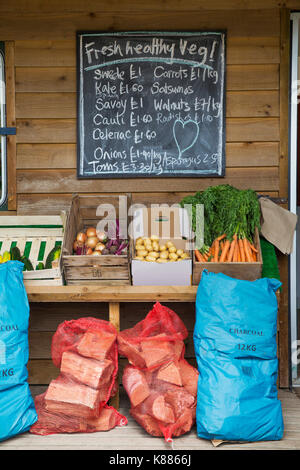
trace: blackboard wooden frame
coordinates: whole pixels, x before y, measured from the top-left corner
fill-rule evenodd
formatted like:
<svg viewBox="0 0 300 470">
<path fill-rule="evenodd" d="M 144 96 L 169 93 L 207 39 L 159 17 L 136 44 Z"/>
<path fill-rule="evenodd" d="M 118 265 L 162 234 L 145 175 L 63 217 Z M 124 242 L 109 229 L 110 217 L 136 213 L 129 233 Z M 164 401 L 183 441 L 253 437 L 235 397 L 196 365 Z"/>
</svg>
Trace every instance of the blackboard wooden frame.
<svg viewBox="0 0 300 470">
<path fill-rule="evenodd" d="M 226 154 L 225 150 L 226 142 L 226 53 L 227 31 L 226 29 L 211 31 L 168 31 L 164 32 L 160 31 L 129 31 L 123 32 L 119 31 L 115 32 L 107 31 L 76 31 L 76 44 L 77 66 L 76 72 L 77 84 L 77 179 L 101 179 L 140 178 L 168 178 L 177 177 L 192 178 L 196 177 L 205 178 L 210 178 L 214 177 L 221 178 L 225 176 L 226 162 Z M 81 58 L 80 53 L 80 38 L 85 35 L 94 36 L 138 37 L 139 36 L 161 36 L 165 37 L 194 36 L 196 37 L 202 34 L 218 34 L 223 35 L 223 67 L 222 98 L 222 130 L 221 134 L 222 138 L 222 153 L 220 169 L 219 173 L 212 173 L 196 171 L 193 173 L 185 174 L 180 172 L 164 173 L 159 175 L 146 173 L 125 173 L 119 174 L 110 173 L 96 174 L 90 175 L 80 173 L 80 166 L 82 153 L 80 146 L 81 140 L 80 136 L 81 128 L 81 104 L 80 100 L 81 96 L 80 62 Z"/>
</svg>

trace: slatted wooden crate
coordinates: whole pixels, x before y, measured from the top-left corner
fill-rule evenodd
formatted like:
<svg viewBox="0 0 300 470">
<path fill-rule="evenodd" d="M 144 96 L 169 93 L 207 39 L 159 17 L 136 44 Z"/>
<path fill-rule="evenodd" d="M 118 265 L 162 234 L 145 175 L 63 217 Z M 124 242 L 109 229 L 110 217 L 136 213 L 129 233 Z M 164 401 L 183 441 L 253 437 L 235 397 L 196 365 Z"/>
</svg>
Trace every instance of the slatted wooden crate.
<svg viewBox="0 0 300 470">
<path fill-rule="evenodd" d="M 260 244 L 259 233 L 256 229 L 254 240 L 254 244 L 258 251 L 257 262 L 232 262 L 228 263 L 212 262 L 207 262 L 203 263 L 197 261 L 195 257 L 195 252 L 193 255 L 193 285 L 198 285 L 200 281 L 203 270 L 206 269 L 210 272 L 218 273 L 222 273 L 234 278 L 252 281 L 257 279 L 261 277 L 262 269 L 262 256 Z"/>
<path fill-rule="evenodd" d="M 50 251 L 56 246 L 63 245 L 64 227 L 66 214 L 62 212 L 60 216 L 0 216 L 0 256 L 6 251 L 10 251 L 13 246 L 17 246 L 22 254 L 29 258 L 34 268 L 34 271 L 24 271 L 23 276 L 25 285 L 63 285 L 62 268 L 62 261 L 60 256 L 57 267 L 51 269 L 35 270 L 36 267 L 39 262 L 45 263 L 47 257 Z"/>
<path fill-rule="evenodd" d="M 130 246 L 126 255 L 104 255 L 100 256 L 84 255 L 73 255 L 73 244 L 76 238 L 77 233 L 91 226 L 96 228 L 97 224 L 101 219 L 100 215 L 96 215 L 97 209 L 100 204 L 112 204 L 115 209 L 116 217 L 120 218 L 119 209 L 119 196 L 84 196 L 74 195 L 72 199 L 70 210 L 68 216 L 62 254 L 64 276 L 67 284 L 74 284 L 125 285 L 131 283 L 130 268 Z M 128 208 L 131 203 L 131 195 L 127 194 L 120 195 L 126 198 Z M 127 222 L 127 209 L 126 211 L 126 224 Z"/>
</svg>

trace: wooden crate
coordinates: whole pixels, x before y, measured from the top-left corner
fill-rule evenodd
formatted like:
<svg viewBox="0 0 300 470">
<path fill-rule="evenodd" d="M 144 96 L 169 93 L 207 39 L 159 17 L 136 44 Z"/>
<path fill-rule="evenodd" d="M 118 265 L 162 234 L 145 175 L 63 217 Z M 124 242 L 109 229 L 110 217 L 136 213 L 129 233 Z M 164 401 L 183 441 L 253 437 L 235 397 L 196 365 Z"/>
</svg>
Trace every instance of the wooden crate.
<svg viewBox="0 0 300 470">
<path fill-rule="evenodd" d="M 87 284 L 98 285 L 125 285 L 131 283 L 130 268 L 130 246 L 126 255 L 105 255 L 101 256 L 73 255 L 73 244 L 78 232 L 85 229 L 90 226 L 96 227 L 101 218 L 96 215 L 97 207 L 101 204 L 112 204 L 116 210 L 116 216 L 119 217 L 119 196 L 113 196 L 109 195 L 105 196 L 84 196 L 74 195 L 72 199 L 70 210 L 68 215 L 67 224 L 63 247 L 63 269 L 66 282 L 69 285 L 73 284 L 80 285 Z M 127 207 L 131 205 L 131 196 L 128 194 L 121 194 L 126 197 Z M 127 209 L 126 211 L 126 224 L 127 222 Z"/>
<path fill-rule="evenodd" d="M 12 246 L 17 246 L 22 255 L 25 254 L 30 260 L 34 268 L 40 262 L 45 263 L 47 256 L 54 246 L 63 244 L 64 225 L 65 223 L 66 215 L 63 211 L 60 216 L 0 216 L 0 256 L 6 251 L 10 251 Z M 60 255 L 57 267 L 50 269 L 27 271 L 23 272 L 24 285 L 63 285 L 62 268 L 62 260 Z"/>
<path fill-rule="evenodd" d="M 198 285 L 200 281 L 203 270 L 205 269 L 209 272 L 220 273 L 220 272 L 234 278 L 252 281 L 257 279 L 261 277 L 262 267 L 262 256 L 260 244 L 259 233 L 256 229 L 254 240 L 254 246 L 258 249 L 258 253 L 257 262 L 234 262 L 227 263 L 206 262 L 207 263 L 198 262 L 195 257 L 195 253 L 193 253 L 193 285 Z"/>
</svg>

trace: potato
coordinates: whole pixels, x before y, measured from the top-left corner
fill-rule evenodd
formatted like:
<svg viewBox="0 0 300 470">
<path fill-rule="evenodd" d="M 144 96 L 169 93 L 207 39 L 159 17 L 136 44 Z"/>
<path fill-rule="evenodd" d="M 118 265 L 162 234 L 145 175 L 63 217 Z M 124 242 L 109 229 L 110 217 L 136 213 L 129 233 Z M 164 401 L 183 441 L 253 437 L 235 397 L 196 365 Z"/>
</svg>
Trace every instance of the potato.
<svg viewBox="0 0 300 470">
<path fill-rule="evenodd" d="M 176 250 L 175 246 L 170 246 L 172 247 L 169 247 L 168 251 L 169 249 L 169 253 L 176 253 L 177 250 Z"/>
<path fill-rule="evenodd" d="M 149 237 L 145 237 L 143 238 L 144 242 L 145 247 L 146 245 L 147 244 L 152 244 L 151 239 Z"/>
<path fill-rule="evenodd" d="M 157 257 L 156 262 L 161 263 L 167 263 L 168 261 L 168 259 L 158 258 Z"/>
<path fill-rule="evenodd" d="M 158 241 L 159 239 L 159 237 L 155 235 L 153 235 L 149 238 L 153 241 Z"/>
<path fill-rule="evenodd" d="M 151 257 L 158 258 L 159 257 L 159 253 L 155 252 L 156 251 L 152 251 L 148 253 L 148 256 L 153 256 Z"/>
<path fill-rule="evenodd" d="M 152 243 L 150 246 L 150 244 L 146 244 L 148 245 L 145 245 L 144 249 L 145 247 L 145 251 L 146 250 L 149 252 L 153 251 Z"/>
<path fill-rule="evenodd" d="M 166 243 L 166 246 L 168 249 L 172 247 L 174 247 L 174 246 L 173 242 L 169 241 Z"/>
<path fill-rule="evenodd" d="M 164 251 L 160 252 L 160 255 L 159 255 L 161 259 L 167 259 L 169 258 L 169 254 L 168 251 Z"/>
<path fill-rule="evenodd" d="M 178 249 L 176 253 L 177 253 L 178 256 L 183 256 L 181 255 L 185 252 L 181 249 Z"/>
<path fill-rule="evenodd" d="M 144 244 L 141 240 L 140 242 L 136 242 L 135 245 L 135 247 L 140 247 L 140 249 L 144 249 Z"/>
<path fill-rule="evenodd" d="M 137 256 L 133 259 L 143 261 L 145 260 L 144 257 L 140 256 Z"/>
<path fill-rule="evenodd" d="M 170 253 L 169 255 L 169 259 L 175 261 L 177 261 L 178 257 L 176 253 Z"/>
<path fill-rule="evenodd" d="M 142 244 L 143 246 L 144 242 L 144 241 L 142 237 L 138 237 L 140 238 L 137 238 L 135 242 L 137 243 L 135 244 Z"/>
<path fill-rule="evenodd" d="M 159 250 L 159 244 L 157 242 L 153 242 L 152 244 L 153 250 L 154 251 L 158 252 Z"/>
<path fill-rule="evenodd" d="M 144 257 L 148 255 L 148 251 L 144 249 L 142 250 L 137 250 L 137 253 L 136 253 L 138 257 Z"/>
<path fill-rule="evenodd" d="M 184 252 L 181 256 L 181 259 L 185 259 L 189 258 L 189 255 L 188 254 Z"/>
<path fill-rule="evenodd" d="M 156 260 L 156 258 L 148 255 L 149 256 L 146 256 L 145 260 L 149 262 L 155 262 Z"/>
<path fill-rule="evenodd" d="M 160 245 L 159 247 L 159 251 L 162 251 L 160 252 L 165 251 L 167 250 L 167 249 L 166 245 Z"/>
</svg>

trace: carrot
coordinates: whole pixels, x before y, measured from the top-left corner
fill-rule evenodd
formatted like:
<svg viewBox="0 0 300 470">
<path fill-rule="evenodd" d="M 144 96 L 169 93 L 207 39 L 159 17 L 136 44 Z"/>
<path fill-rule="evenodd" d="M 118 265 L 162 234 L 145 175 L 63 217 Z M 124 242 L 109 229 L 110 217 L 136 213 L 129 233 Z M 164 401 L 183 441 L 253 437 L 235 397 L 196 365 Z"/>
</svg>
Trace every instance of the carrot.
<svg viewBox="0 0 300 470">
<path fill-rule="evenodd" d="M 233 238 L 233 242 L 232 240 L 230 248 L 228 255 L 228 257 L 227 261 L 230 262 L 233 260 L 233 257 L 235 249 L 237 236 L 236 233 Z"/>
<path fill-rule="evenodd" d="M 226 234 L 224 234 L 218 237 L 217 238 L 218 241 L 220 241 L 224 239 L 225 237 L 226 239 Z"/>
<path fill-rule="evenodd" d="M 230 245 L 230 241 L 228 240 L 226 240 L 225 244 L 224 244 L 220 258 L 219 262 L 225 262 L 226 257 L 229 250 Z"/>
<path fill-rule="evenodd" d="M 243 240 L 241 239 L 240 239 L 238 241 L 240 252 L 241 262 L 245 262 L 246 260 L 244 248 L 243 244 Z"/>
<path fill-rule="evenodd" d="M 248 242 L 251 249 L 253 251 L 256 253 L 258 253 L 258 251 L 254 246 L 254 245 L 249 242 Z"/>
<path fill-rule="evenodd" d="M 217 238 L 214 242 L 214 250 L 215 248 L 213 262 L 218 262 L 219 250 L 219 245 L 220 243 Z"/>
<path fill-rule="evenodd" d="M 238 262 L 239 247 L 237 242 L 236 241 L 235 246 L 233 258 L 233 262 Z"/>
<path fill-rule="evenodd" d="M 248 244 L 248 240 L 245 238 L 243 238 L 243 244 L 245 253 L 245 257 L 247 262 L 252 262 L 252 259 L 251 250 Z"/>
<path fill-rule="evenodd" d="M 238 257 L 237 262 L 241 262 L 241 255 L 240 250 L 239 243 L 237 243 L 237 247 Z"/>
<path fill-rule="evenodd" d="M 248 250 L 251 256 L 252 263 L 253 262 L 255 262 L 257 257 L 257 256 L 256 252 L 252 250 L 251 245 L 252 245 L 249 240 L 247 240 L 248 246 Z"/>
<path fill-rule="evenodd" d="M 202 262 L 204 262 L 205 261 L 202 256 L 200 252 L 198 251 L 200 250 L 195 249 L 195 254 L 197 261 Z"/>
</svg>

